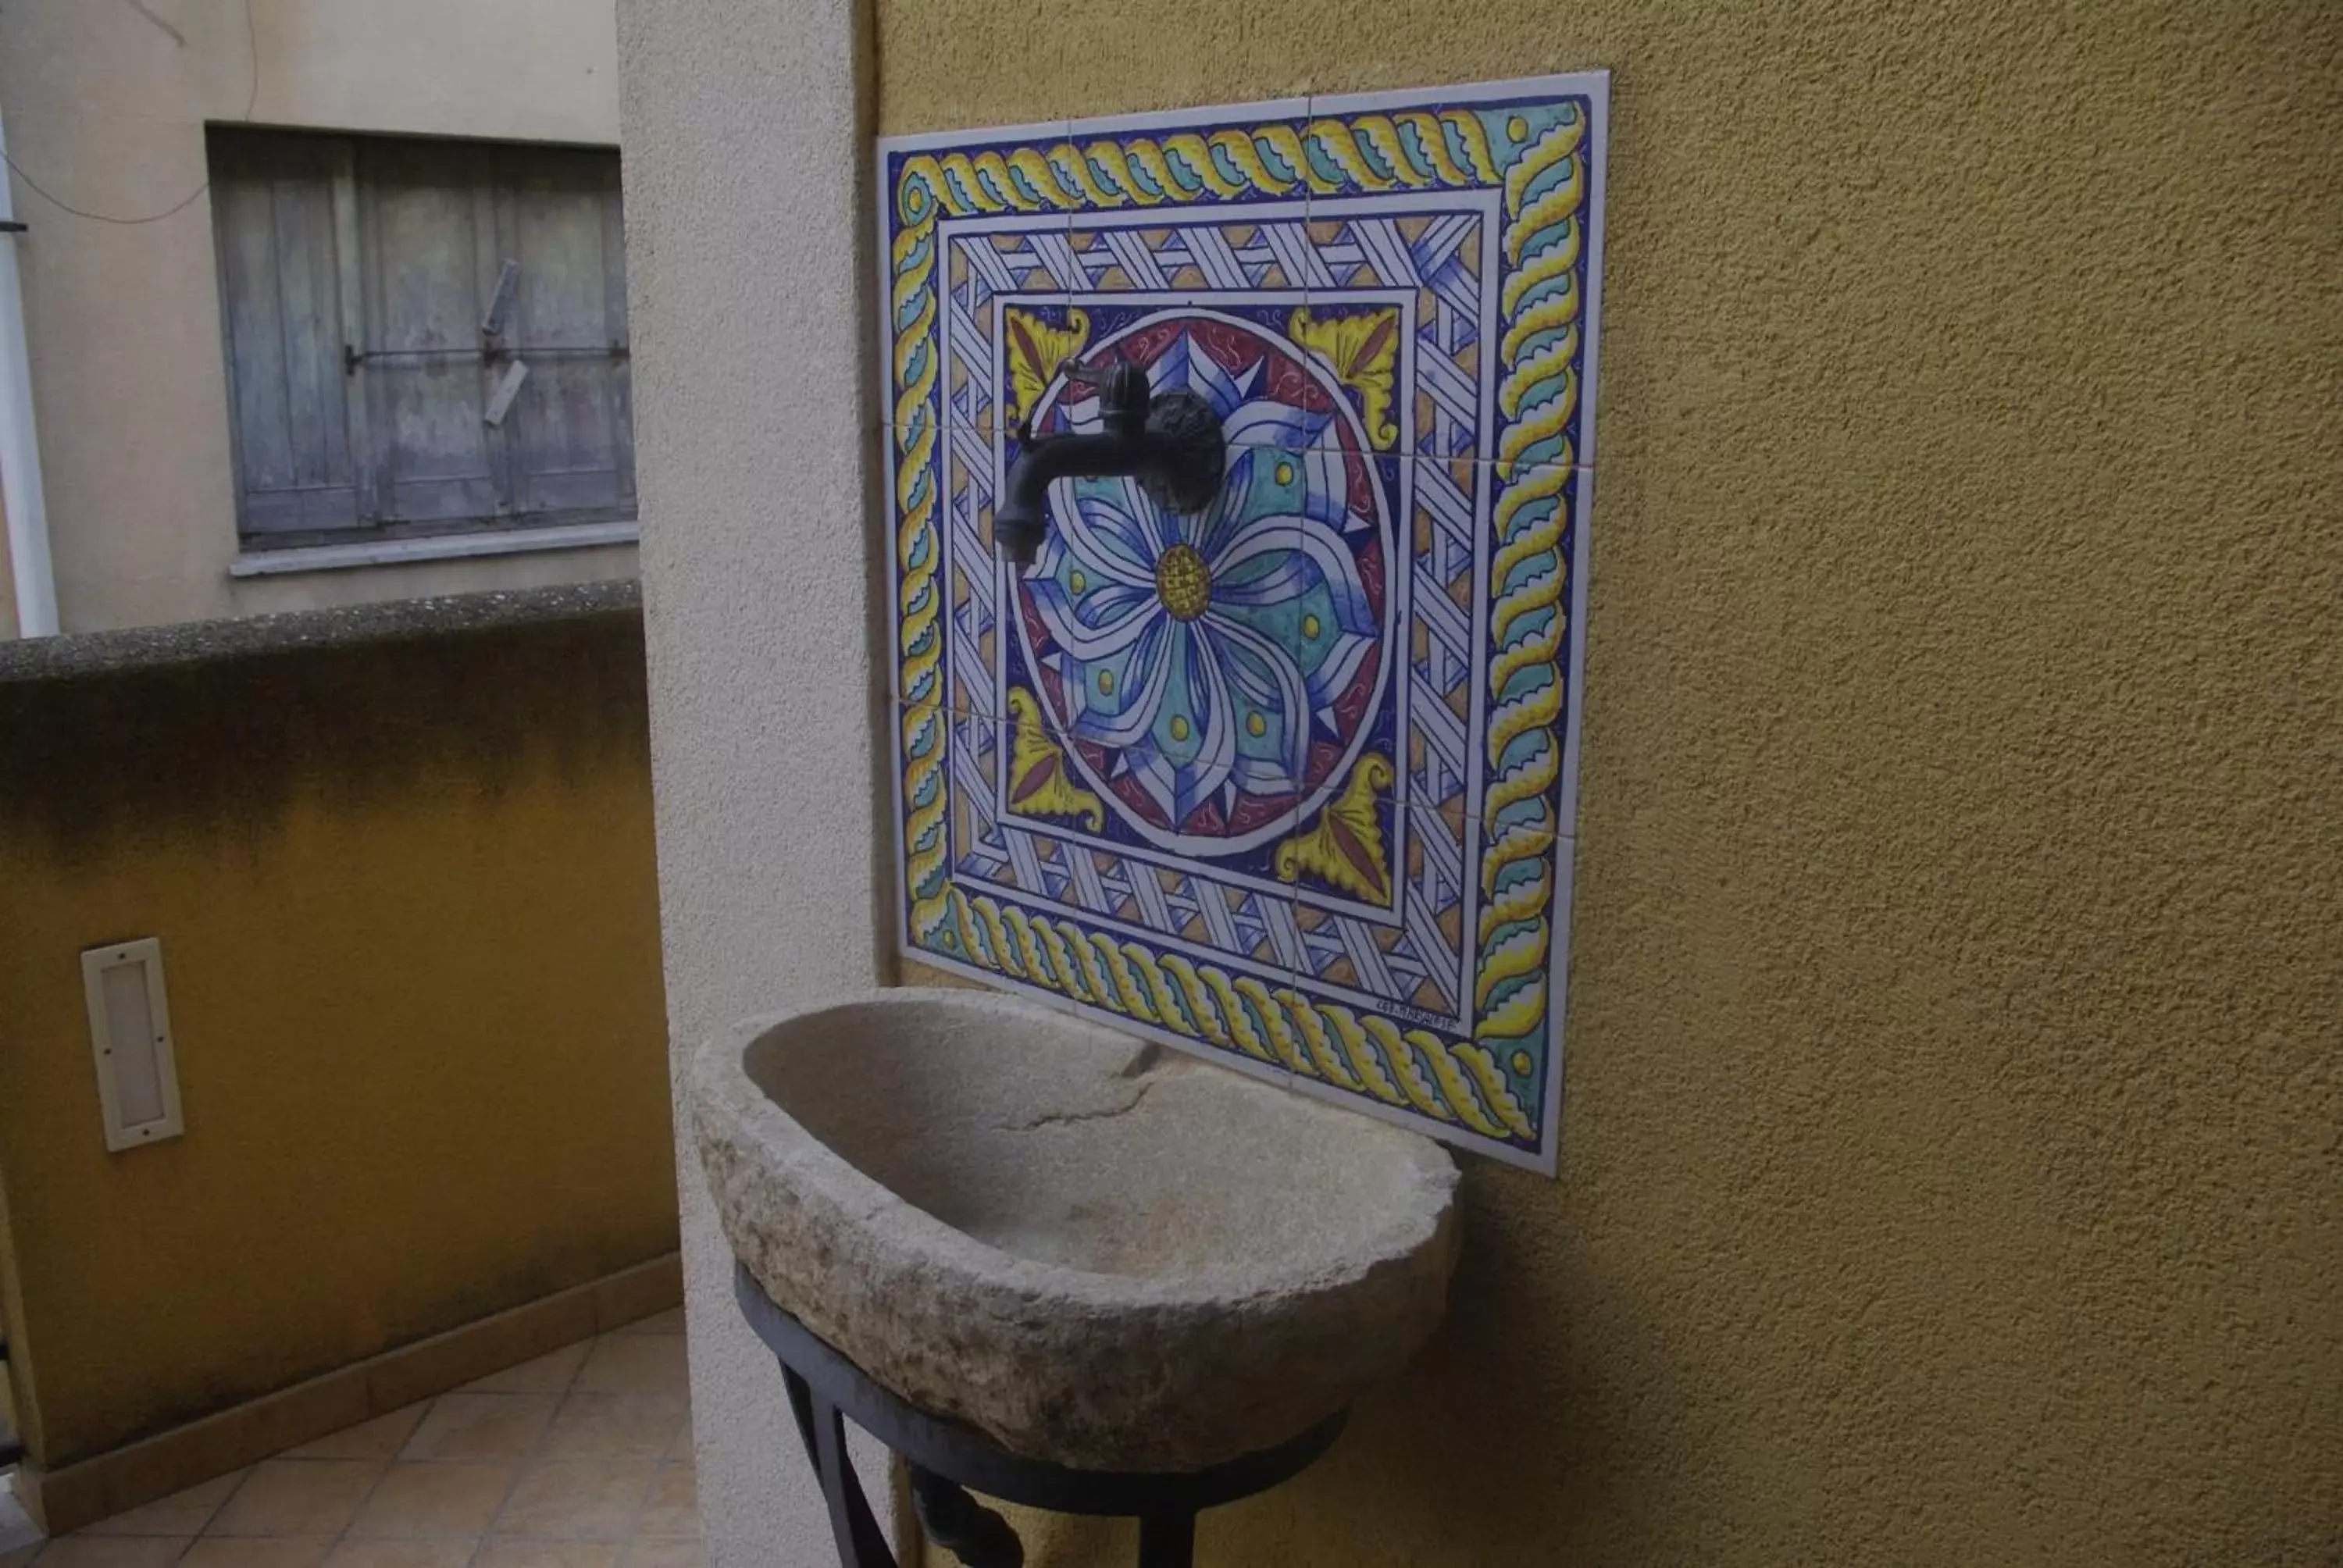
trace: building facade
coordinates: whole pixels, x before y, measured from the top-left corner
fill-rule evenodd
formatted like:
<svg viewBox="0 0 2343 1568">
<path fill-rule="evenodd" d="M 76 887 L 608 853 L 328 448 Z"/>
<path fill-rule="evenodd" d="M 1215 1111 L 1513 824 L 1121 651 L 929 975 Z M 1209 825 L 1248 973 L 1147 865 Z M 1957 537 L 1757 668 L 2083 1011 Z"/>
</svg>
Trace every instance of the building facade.
<svg viewBox="0 0 2343 1568">
<path fill-rule="evenodd" d="M 410 0 L 395 7 L 348 0 L 124 0 L 120 3 L 12 7 L 0 16 L 0 116 L 5 116 L 27 350 L 59 624 L 73 631 L 628 575 L 635 569 L 630 372 L 618 172 L 612 0 Z M 22 587 L 11 569 L 8 630 Z"/>
</svg>

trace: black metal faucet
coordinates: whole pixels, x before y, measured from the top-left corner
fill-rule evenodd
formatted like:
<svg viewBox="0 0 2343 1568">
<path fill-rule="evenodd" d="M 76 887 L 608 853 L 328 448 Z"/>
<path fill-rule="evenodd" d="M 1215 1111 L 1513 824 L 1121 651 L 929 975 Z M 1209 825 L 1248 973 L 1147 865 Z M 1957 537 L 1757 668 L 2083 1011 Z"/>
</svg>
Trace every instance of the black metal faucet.
<svg viewBox="0 0 2343 1568">
<path fill-rule="evenodd" d="M 1034 437 L 1029 421 L 1014 430 L 1021 450 L 1009 469 L 992 521 L 996 548 L 1004 559 L 1021 568 L 1031 565 L 1047 527 L 1046 498 L 1050 485 L 1063 477 L 1136 477 L 1153 501 L 1176 513 L 1202 511 L 1216 497 L 1224 473 L 1226 450 L 1219 421 L 1206 400 L 1185 389 L 1154 396 L 1142 368 L 1127 361 L 1117 364 L 1101 385 L 1093 376 L 1072 371 L 1067 379 L 1100 388 L 1101 433 Z"/>
</svg>

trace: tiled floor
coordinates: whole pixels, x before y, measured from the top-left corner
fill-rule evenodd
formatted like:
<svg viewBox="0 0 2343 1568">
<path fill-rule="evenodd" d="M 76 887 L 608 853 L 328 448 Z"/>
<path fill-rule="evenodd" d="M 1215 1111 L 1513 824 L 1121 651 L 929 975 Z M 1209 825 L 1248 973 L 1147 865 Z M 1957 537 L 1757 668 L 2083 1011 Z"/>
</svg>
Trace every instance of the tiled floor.
<svg viewBox="0 0 2343 1568">
<path fill-rule="evenodd" d="M 0 1553 L 0 1568 L 699 1568 L 699 1543 L 681 1313 L 679 1309 L 565 1349 L 23 1553 Z"/>
</svg>

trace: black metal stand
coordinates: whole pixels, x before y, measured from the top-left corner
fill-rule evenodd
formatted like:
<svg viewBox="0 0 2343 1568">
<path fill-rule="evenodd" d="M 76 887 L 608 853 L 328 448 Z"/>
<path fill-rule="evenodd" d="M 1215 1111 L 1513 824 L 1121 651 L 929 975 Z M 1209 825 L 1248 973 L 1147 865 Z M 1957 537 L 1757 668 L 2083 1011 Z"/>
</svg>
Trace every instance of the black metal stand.
<svg viewBox="0 0 2343 1568">
<path fill-rule="evenodd" d="M 1139 1568 L 1192 1568 L 1195 1517 L 1199 1511 L 1263 1492 L 1301 1472 L 1330 1448 L 1345 1421 L 1340 1412 L 1282 1444 L 1197 1472 L 1153 1474 L 1078 1471 L 1015 1455 L 972 1428 L 922 1412 L 877 1384 L 851 1362 L 773 1303 L 744 1266 L 736 1268 L 736 1296 L 750 1326 L 779 1361 L 793 1412 L 826 1500 L 842 1568 L 898 1568 L 847 1454 L 843 1422 L 847 1416 L 906 1461 L 921 1528 L 970 1568 L 1021 1568 L 1023 1546 L 1005 1520 L 970 1497 L 970 1489 L 1025 1506 L 1076 1514 L 1137 1517 L 1140 1522 Z"/>
</svg>

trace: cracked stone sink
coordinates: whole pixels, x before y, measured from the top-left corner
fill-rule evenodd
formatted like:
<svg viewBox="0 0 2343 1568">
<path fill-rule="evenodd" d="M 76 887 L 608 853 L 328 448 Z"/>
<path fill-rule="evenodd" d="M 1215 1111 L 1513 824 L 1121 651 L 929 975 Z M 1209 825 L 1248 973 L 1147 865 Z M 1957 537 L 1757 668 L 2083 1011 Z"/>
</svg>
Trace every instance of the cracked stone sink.
<svg viewBox="0 0 2343 1568">
<path fill-rule="evenodd" d="M 905 1400 L 976 1426 L 1015 1452 L 1085 1470 L 1196 1470 L 1294 1437 L 1400 1368 L 1437 1325 L 1456 1251 L 1453 1162 L 1429 1140 L 1032 1004 L 984 992 L 904 989 L 745 1023 L 699 1050 L 691 1086 L 699 1148 L 729 1242 L 775 1302 Z"/>
</svg>

